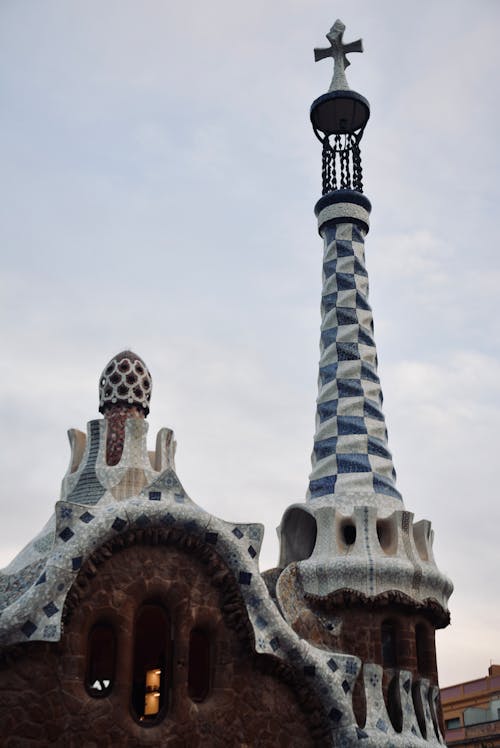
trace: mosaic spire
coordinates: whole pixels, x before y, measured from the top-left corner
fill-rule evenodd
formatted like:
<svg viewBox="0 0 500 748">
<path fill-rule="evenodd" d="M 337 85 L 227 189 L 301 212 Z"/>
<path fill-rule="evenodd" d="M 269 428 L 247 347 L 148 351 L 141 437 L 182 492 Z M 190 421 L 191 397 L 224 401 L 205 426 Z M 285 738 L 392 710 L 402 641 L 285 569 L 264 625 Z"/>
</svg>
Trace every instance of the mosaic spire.
<svg viewBox="0 0 500 748">
<path fill-rule="evenodd" d="M 311 109 L 311 118 L 316 134 L 323 143 L 323 196 L 315 207 L 319 232 L 324 241 L 321 336 L 316 426 L 308 500 L 335 495 L 376 494 L 401 499 L 395 485 L 395 472 L 387 442 L 387 433 L 382 407 L 382 395 L 377 370 L 377 355 L 373 332 L 373 316 L 368 300 L 368 275 L 365 264 L 364 240 L 369 228 L 370 202 L 361 194 L 360 177 L 356 185 L 356 162 L 360 165 L 359 144 L 369 113 L 369 105 L 365 98 L 349 89 L 345 78 L 346 52 L 362 51 L 361 39 L 345 46 L 342 39 L 345 26 L 337 20 L 327 36 L 331 44 L 330 49 L 315 49 L 316 61 L 328 56 L 334 59 L 335 70 L 330 91 L 315 101 Z M 340 165 L 340 178 L 337 174 L 325 176 L 325 148 L 330 171 L 335 171 L 336 159 Z M 331 135 L 339 145 L 338 151 L 329 144 Z"/>
<path fill-rule="evenodd" d="M 361 195 L 353 202 L 353 194 L 339 189 L 319 201 L 316 207 L 320 233 L 324 241 L 321 336 L 316 424 L 308 498 L 312 500 L 337 493 L 374 493 L 401 499 L 395 485 L 395 473 L 387 442 L 387 433 L 382 407 L 382 394 L 377 369 L 377 355 L 373 332 L 373 316 L 368 300 L 368 276 L 365 265 L 364 238 L 367 232 L 370 207 L 368 200 Z"/>
</svg>

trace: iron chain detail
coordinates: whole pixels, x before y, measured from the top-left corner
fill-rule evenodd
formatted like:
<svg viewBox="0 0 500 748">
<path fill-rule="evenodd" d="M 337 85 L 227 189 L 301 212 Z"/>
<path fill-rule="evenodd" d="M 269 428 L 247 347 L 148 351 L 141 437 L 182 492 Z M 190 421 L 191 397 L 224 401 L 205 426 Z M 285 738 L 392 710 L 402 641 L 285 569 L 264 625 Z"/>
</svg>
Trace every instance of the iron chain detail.
<svg viewBox="0 0 500 748">
<path fill-rule="evenodd" d="M 339 182 L 341 189 L 350 189 L 363 193 L 361 157 L 359 143 L 361 134 L 336 134 L 332 145 L 327 135 L 323 140 L 322 163 L 322 194 L 339 189 Z"/>
</svg>

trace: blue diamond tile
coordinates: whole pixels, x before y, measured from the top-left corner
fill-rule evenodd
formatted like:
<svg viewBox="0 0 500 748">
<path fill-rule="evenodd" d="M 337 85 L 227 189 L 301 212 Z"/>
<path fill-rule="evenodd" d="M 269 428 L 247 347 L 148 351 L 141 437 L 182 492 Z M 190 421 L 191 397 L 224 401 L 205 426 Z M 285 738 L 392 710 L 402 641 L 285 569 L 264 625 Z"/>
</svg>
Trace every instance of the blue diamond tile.
<svg viewBox="0 0 500 748">
<path fill-rule="evenodd" d="M 235 527 L 232 531 L 233 534 L 239 539 L 243 538 L 243 534 L 241 530 L 237 527 Z"/>
<path fill-rule="evenodd" d="M 87 524 L 91 522 L 94 518 L 93 514 L 87 511 L 80 515 L 79 519 L 83 522 Z"/>
<path fill-rule="evenodd" d="M 346 694 L 350 691 L 350 687 L 347 681 L 345 679 L 342 683 L 342 687 L 344 691 Z"/>
<path fill-rule="evenodd" d="M 337 723 L 339 722 L 343 715 L 343 713 L 334 707 L 330 710 L 329 715 L 330 719 L 334 722 Z"/>
<path fill-rule="evenodd" d="M 336 672 L 337 669 L 338 671 L 338 666 L 335 661 L 331 658 L 327 663 L 328 667 L 333 671 L 331 672 Z"/>
<path fill-rule="evenodd" d="M 29 638 L 33 635 L 32 634 L 37 630 L 38 627 L 31 621 L 29 620 L 25 622 L 21 628 L 21 630 L 26 637 Z"/>
<path fill-rule="evenodd" d="M 53 601 L 52 601 L 46 605 L 42 608 L 47 617 L 49 618 L 56 614 L 59 610 L 59 608 L 55 605 Z"/>
<path fill-rule="evenodd" d="M 218 540 L 218 533 L 216 532 L 206 532 L 205 535 L 205 542 L 212 545 L 216 545 Z"/>
<path fill-rule="evenodd" d="M 122 519 L 123 518 L 116 517 L 114 521 L 111 526 L 115 531 L 119 532 L 125 527 L 127 523 L 126 520 Z"/>
<path fill-rule="evenodd" d="M 254 558 L 257 554 L 256 550 L 254 549 L 252 545 L 251 544 L 248 548 L 248 552 L 251 557 Z"/>
<path fill-rule="evenodd" d="M 57 629 L 56 625 L 50 624 L 51 625 L 46 625 L 43 630 L 44 636 L 47 637 L 53 637 L 57 634 Z"/>
<path fill-rule="evenodd" d="M 411 684 L 411 680 L 409 679 L 408 679 L 403 683 L 403 687 L 407 694 L 409 694 Z"/>
<path fill-rule="evenodd" d="M 45 583 L 47 578 L 46 576 L 46 572 L 44 571 L 37 581 L 35 586 L 38 585 Z"/>
<path fill-rule="evenodd" d="M 354 675 L 357 671 L 357 665 L 355 660 L 353 659 L 348 659 L 346 662 L 345 666 L 345 670 L 346 674 Z"/>
<path fill-rule="evenodd" d="M 268 624 L 266 619 L 259 615 L 258 615 L 256 619 L 256 624 L 259 629 L 264 629 Z"/>
<path fill-rule="evenodd" d="M 363 730 L 361 728 L 357 727 L 356 729 L 357 735 L 358 740 L 366 739 L 369 737 L 367 733 Z"/>
<path fill-rule="evenodd" d="M 304 674 L 308 677 L 314 677 L 316 672 L 316 669 L 314 665 L 305 665 L 303 669 Z"/>
<path fill-rule="evenodd" d="M 74 532 L 68 527 L 64 528 L 59 534 L 59 537 L 65 542 L 69 541 L 74 535 Z"/>
<path fill-rule="evenodd" d="M 386 734 L 388 730 L 388 726 L 386 722 L 380 718 L 379 718 L 376 724 L 377 729 L 381 730 Z"/>
<path fill-rule="evenodd" d="M 151 521 L 147 515 L 143 514 L 141 514 L 136 520 L 135 524 L 140 528 L 148 527 L 151 523 Z"/>
<path fill-rule="evenodd" d="M 278 637 L 275 637 L 269 641 L 270 645 L 274 652 L 275 651 L 280 648 L 280 642 Z"/>
<path fill-rule="evenodd" d="M 240 571 L 239 574 L 239 583 L 243 585 L 249 585 L 251 581 L 252 575 L 250 572 Z"/>
<path fill-rule="evenodd" d="M 72 558 L 72 570 L 75 571 L 79 570 L 81 568 L 83 560 L 83 556 L 78 556 L 80 557 L 76 557 Z"/>
<path fill-rule="evenodd" d="M 159 491 L 150 491 L 149 494 L 149 500 L 154 501 L 160 501 L 161 499 L 161 492 Z"/>
</svg>

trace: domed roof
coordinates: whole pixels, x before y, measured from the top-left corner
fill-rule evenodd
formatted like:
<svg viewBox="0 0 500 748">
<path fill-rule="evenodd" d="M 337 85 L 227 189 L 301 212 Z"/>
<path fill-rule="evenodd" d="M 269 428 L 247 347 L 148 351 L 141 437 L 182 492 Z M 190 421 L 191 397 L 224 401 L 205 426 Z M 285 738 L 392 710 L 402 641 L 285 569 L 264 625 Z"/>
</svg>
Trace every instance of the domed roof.
<svg viewBox="0 0 500 748">
<path fill-rule="evenodd" d="M 126 349 L 114 356 L 107 365 L 101 375 L 99 385 L 99 412 L 104 413 L 116 404 L 120 404 L 131 407 L 135 406 L 143 409 L 146 416 L 149 412 L 149 405 L 152 388 L 152 379 L 149 371 L 143 360 L 136 354 Z"/>
</svg>

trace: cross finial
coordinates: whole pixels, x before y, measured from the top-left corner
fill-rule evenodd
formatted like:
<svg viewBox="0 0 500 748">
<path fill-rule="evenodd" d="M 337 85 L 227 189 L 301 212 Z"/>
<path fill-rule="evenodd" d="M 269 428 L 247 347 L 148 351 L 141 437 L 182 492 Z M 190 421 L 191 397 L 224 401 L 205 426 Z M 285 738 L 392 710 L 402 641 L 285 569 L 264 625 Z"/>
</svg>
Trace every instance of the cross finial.
<svg viewBox="0 0 500 748">
<path fill-rule="evenodd" d="M 330 42 L 330 48 L 314 48 L 315 62 L 328 57 L 332 57 L 334 61 L 334 73 L 329 91 L 342 90 L 348 90 L 349 88 L 345 74 L 345 69 L 350 63 L 346 56 L 347 53 L 354 52 L 363 52 L 362 39 L 346 44 L 343 43 L 343 34 L 345 30 L 345 25 L 338 19 L 337 19 L 326 36 Z"/>
</svg>

